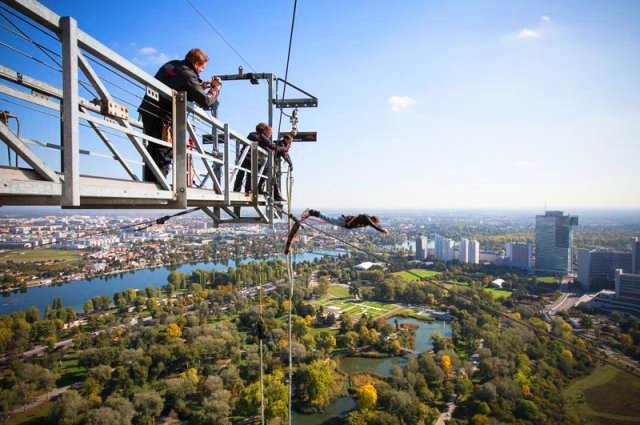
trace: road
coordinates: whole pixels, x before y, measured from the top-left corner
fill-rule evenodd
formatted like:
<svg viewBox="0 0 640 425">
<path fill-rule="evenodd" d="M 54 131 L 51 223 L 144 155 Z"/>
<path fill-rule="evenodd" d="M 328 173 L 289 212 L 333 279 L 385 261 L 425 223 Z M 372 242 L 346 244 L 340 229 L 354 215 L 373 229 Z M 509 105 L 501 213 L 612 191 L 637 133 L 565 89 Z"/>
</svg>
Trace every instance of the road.
<svg viewBox="0 0 640 425">
<path fill-rule="evenodd" d="M 68 390 L 70 386 L 63 387 L 57 388 L 48 393 L 48 398 L 46 393 L 39 396 L 25 407 L 23 406 L 12 411 L 12 416 L 19 414 L 34 408 L 45 402 L 49 399 L 52 399 L 59 396 Z"/>
</svg>

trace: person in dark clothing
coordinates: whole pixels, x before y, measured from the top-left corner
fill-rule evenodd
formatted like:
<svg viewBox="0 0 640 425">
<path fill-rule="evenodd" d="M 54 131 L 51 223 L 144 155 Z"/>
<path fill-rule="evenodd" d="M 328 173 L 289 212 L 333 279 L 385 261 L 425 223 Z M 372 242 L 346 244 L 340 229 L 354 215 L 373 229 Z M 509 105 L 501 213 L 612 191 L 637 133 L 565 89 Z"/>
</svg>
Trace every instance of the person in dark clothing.
<svg viewBox="0 0 640 425">
<path fill-rule="evenodd" d="M 257 142 L 260 148 L 273 151 L 277 154 L 283 155 L 287 154 L 287 147 L 277 145 L 271 141 L 272 133 L 272 129 L 266 123 L 259 123 L 256 127 L 256 131 L 251 133 L 247 137 L 247 139 L 253 142 Z M 251 175 L 243 170 L 238 170 L 234 183 L 234 192 L 241 192 L 242 190 L 243 181 L 246 174 L 245 192 L 249 194 L 252 190 L 252 180 Z M 250 170 L 251 168 L 251 151 L 249 150 L 245 158 L 240 166 L 245 169 Z M 264 191 L 262 188 L 264 182 L 259 181 L 259 188 L 260 192 Z M 245 149 L 250 149 L 250 146 L 245 146 Z M 260 162 L 258 168 L 261 168 L 262 164 Z"/>
<path fill-rule="evenodd" d="M 217 100 L 222 84 L 220 79 L 216 77 L 209 81 L 202 81 L 199 77 L 208 63 L 208 57 L 202 50 L 195 48 L 189 51 L 183 60 L 174 60 L 166 63 L 157 71 L 155 78 L 172 89 L 186 92 L 188 101 L 192 101 L 204 108 L 209 107 Z M 156 100 L 146 94 L 138 110 L 142 119 L 144 134 L 162 140 L 163 127 L 172 124 L 172 99 L 160 96 L 160 100 Z M 147 150 L 166 178 L 171 165 L 173 156 L 172 148 L 149 142 Z M 143 175 L 144 181 L 157 181 L 149 167 L 145 165 Z M 205 93 L 205 89 L 210 90 Z"/>
<path fill-rule="evenodd" d="M 281 196 L 281 181 L 282 167 L 281 160 L 284 159 L 287 163 L 289 168 L 289 172 L 292 172 L 293 168 L 292 162 L 289 153 L 292 143 L 292 136 L 287 135 L 275 144 L 277 148 L 276 153 L 275 164 L 276 168 L 274 190 L 274 200 L 277 202 L 281 202 L 286 200 Z"/>
<path fill-rule="evenodd" d="M 379 225 L 380 219 L 376 215 L 370 216 L 366 214 L 361 214 L 356 216 L 348 215 L 342 215 L 339 217 L 333 217 L 327 216 L 316 210 L 308 209 L 303 212 L 300 221 L 304 221 L 311 216 L 320 218 L 322 220 L 328 223 L 348 229 L 360 228 L 369 226 L 382 233 L 388 235 L 389 231 Z"/>
<path fill-rule="evenodd" d="M 327 216 L 316 210 L 310 209 L 306 209 L 301 215 L 300 220 L 296 220 L 290 230 L 285 244 L 284 253 L 286 255 L 290 253 L 292 243 L 298 231 L 301 227 L 301 224 L 311 216 L 319 218 L 327 223 L 342 227 L 348 229 L 360 228 L 369 226 L 382 233 L 387 236 L 390 232 L 379 225 L 380 221 L 376 215 L 370 216 L 366 214 L 361 214 L 356 216 L 348 215 L 342 215 L 339 217 L 333 217 Z"/>
</svg>

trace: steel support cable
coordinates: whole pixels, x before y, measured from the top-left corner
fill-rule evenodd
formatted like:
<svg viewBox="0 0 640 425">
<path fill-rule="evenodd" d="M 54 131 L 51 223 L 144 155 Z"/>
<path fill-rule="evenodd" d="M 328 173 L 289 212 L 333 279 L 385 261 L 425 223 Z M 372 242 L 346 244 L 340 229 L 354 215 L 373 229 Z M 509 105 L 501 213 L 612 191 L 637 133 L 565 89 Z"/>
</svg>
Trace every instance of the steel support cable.
<svg viewBox="0 0 640 425">
<path fill-rule="evenodd" d="M 114 70 L 105 65 L 96 59 L 89 55 L 85 55 L 88 59 L 130 83 L 131 84 L 137 86 L 138 88 L 145 89 L 145 87 L 129 77 Z M 28 21 L 12 12 L 0 6 L 1 9 L 14 16 L 53 39 L 59 42 L 60 40 L 55 36 L 34 25 Z M 47 50 L 56 56 L 61 57 L 60 54 L 37 43 L 24 34 L 23 38 L 27 39 L 39 47 Z M 136 97 L 141 98 L 141 96 L 128 91 L 115 83 L 103 77 L 102 78 L 103 80 Z M 9 20 L 5 17 L 18 31 L 22 32 Z"/>
<path fill-rule="evenodd" d="M 205 22 L 209 26 L 227 45 L 254 73 L 258 73 L 245 58 L 239 53 L 221 33 L 221 32 L 216 29 L 210 22 L 205 15 L 201 13 L 199 9 L 195 6 L 191 0 L 185 0 Z"/>
<path fill-rule="evenodd" d="M 60 54 L 36 42 L 28 36 L 3 14 L 0 11 L 0 16 L 7 20 L 14 28 L 14 30 L 4 25 L 0 25 L 4 29 L 9 32 L 25 40 L 30 42 L 40 49 L 46 55 L 56 63 L 61 66 L 55 59 L 50 56 L 51 55 L 57 56 L 59 59 L 61 56 Z"/>
<path fill-rule="evenodd" d="M 102 63 L 102 62 L 88 54 L 85 54 L 85 57 L 92 62 L 96 64 L 133 85 L 141 89 L 145 89 L 145 86 L 139 83 L 126 75 L 119 72 Z M 107 79 L 103 79 L 108 82 L 109 82 L 115 86 L 118 87 L 115 83 L 111 82 Z M 127 91 L 120 87 L 123 91 Z M 135 96 L 139 96 L 134 94 L 133 94 Z M 133 93 L 127 92 L 131 94 Z"/>
<path fill-rule="evenodd" d="M 59 42 L 60 41 L 57 36 L 50 32 L 34 24 L 21 16 L 6 8 L 2 5 L 0 5 L 0 9 L 3 10 L 8 13 L 27 24 L 28 25 L 41 32 L 51 38 Z"/>
<path fill-rule="evenodd" d="M 62 64 L 51 55 L 54 55 L 61 59 L 61 55 L 54 51 L 43 46 L 36 42 L 28 36 L 10 21 L 8 22 L 17 30 L 15 31 L 3 25 L 2 28 L 30 42 L 39 49 L 60 68 L 55 68 L 40 61 L 36 58 L 31 56 L 30 58 L 50 67 L 62 73 Z M 112 72 L 126 81 L 144 90 L 144 87 L 135 83 L 135 81 L 109 68 L 90 56 L 84 55 L 93 62 Z M 138 99 L 143 99 L 140 95 L 132 92 L 118 84 L 100 75 L 100 79 L 106 82 L 128 94 Z M 96 98 L 98 97 L 90 83 L 79 79 L 79 84 L 81 85 Z M 112 95 L 112 97 L 135 108 L 137 105 L 134 104 L 118 96 Z M 16 49 L 12 49 L 26 56 L 27 54 Z M 0 13 L 0 16 L 8 20 L 4 15 Z M 5 46 L 10 48 L 12 46 Z"/>
<path fill-rule="evenodd" d="M 64 72 L 61 68 L 57 68 L 35 57 L 12 46 L 0 41 L 0 45 L 1 45 L 22 55 L 36 62 L 60 73 Z M 96 93 L 92 92 L 92 88 L 89 83 L 78 79 L 78 83 L 82 86 L 92 95 L 97 98 L 98 97 Z"/>
<path fill-rule="evenodd" d="M 115 232 L 119 232 L 129 228 L 135 228 L 135 231 L 143 230 L 151 227 L 155 225 L 160 225 L 165 223 L 172 218 L 188 214 L 200 210 L 200 207 L 196 207 L 191 209 L 182 211 L 171 215 L 162 216 L 155 219 L 145 221 L 138 223 L 123 226 L 112 229 L 106 229 L 78 236 L 76 239 L 83 238 L 92 237 Z M 51 242 L 39 245 L 31 249 L 40 248 L 51 245 L 56 244 L 56 242 Z M 23 249 L 9 249 L 6 251 L 18 251 Z"/>
<path fill-rule="evenodd" d="M 294 0 L 294 4 L 292 18 L 290 33 L 287 58 L 286 64 L 282 98 L 284 99 L 285 97 L 287 85 L 290 59 L 292 47 L 292 42 L 295 23 L 295 19 L 297 7 L 297 0 Z M 278 128 L 278 136 L 280 133 L 283 111 L 283 109 L 280 109 L 280 114 Z"/>
<path fill-rule="evenodd" d="M 32 107 L 28 106 L 0 96 L 0 100 L 32 111 L 60 120 L 60 116 L 55 114 L 51 113 Z M 129 138 L 120 134 L 112 132 L 107 130 L 101 129 L 103 133 L 125 140 L 129 140 Z M 79 125 L 88 128 L 92 129 L 94 128 L 87 124 L 80 121 Z"/>
<path fill-rule="evenodd" d="M 31 55 L 16 48 L 1 41 L 0 40 L 0 45 L 1 45 L 20 54 L 37 62 L 47 67 L 59 72 L 62 72 L 62 70 L 51 65 Z"/>
<path fill-rule="evenodd" d="M 448 288 L 439 282 L 429 278 L 423 277 L 380 256 L 364 249 L 335 235 L 321 229 L 308 223 L 303 224 L 299 219 L 289 212 L 285 212 L 282 208 L 275 206 L 275 208 L 288 215 L 290 219 L 300 224 L 302 229 L 307 226 L 325 235 L 357 250 L 373 257 L 401 271 L 404 271 L 416 277 L 420 280 L 438 287 L 443 290 L 448 291 L 461 298 L 484 309 L 489 312 L 502 317 L 512 322 L 520 325 L 532 331 L 536 334 L 542 334 L 578 352 L 595 357 L 599 360 L 605 362 L 618 369 L 632 374 L 640 378 L 640 371 L 632 370 L 626 368 L 617 362 L 613 361 L 599 353 L 593 353 L 585 348 L 580 347 L 557 336 L 547 331 L 540 329 L 525 321 L 516 318 L 494 307 L 484 303 L 479 303 L 471 297 L 461 293 L 453 289 L 455 287 Z M 584 339 L 576 335 L 576 338 Z"/>
</svg>

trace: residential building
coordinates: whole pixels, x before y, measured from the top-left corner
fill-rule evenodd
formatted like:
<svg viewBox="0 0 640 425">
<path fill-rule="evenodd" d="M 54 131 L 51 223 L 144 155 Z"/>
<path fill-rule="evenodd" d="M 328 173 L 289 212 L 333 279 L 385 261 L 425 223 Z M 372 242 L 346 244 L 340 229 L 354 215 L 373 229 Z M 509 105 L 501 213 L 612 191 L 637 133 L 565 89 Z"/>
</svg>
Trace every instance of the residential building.
<svg viewBox="0 0 640 425">
<path fill-rule="evenodd" d="M 480 259 L 480 254 L 479 243 L 475 240 L 469 240 L 464 238 L 460 241 L 459 248 L 459 253 L 458 257 L 459 261 L 463 263 L 467 263 L 478 264 Z"/>
<path fill-rule="evenodd" d="M 536 215 L 536 240 L 535 245 L 536 253 L 535 270 L 566 273 L 571 271 L 573 234 L 573 227 L 578 224 L 578 216 L 565 215 L 562 211 L 548 211 L 543 215 Z"/>
<path fill-rule="evenodd" d="M 424 260 L 427 256 L 427 247 L 428 241 L 427 237 L 420 235 L 416 238 L 416 241 L 415 259 L 420 260 Z"/>
<path fill-rule="evenodd" d="M 508 260 L 508 264 L 512 267 L 516 267 L 527 270 L 532 268 L 533 247 L 530 243 L 518 242 L 508 242 L 506 246 Z"/>
<path fill-rule="evenodd" d="M 459 248 L 459 253 L 458 258 L 461 263 L 468 263 L 469 261 L 469 240 L 464 238 L 460 241 Z"/>
<path fill-rule="evenodd" d="M 454 247 L 455 243 L 452 239 L 446 238 L 436 235 L 435 240 L 435 253 L 436 258 L 445 261 L 450 261 L 454 259 Z"/>
<path fill-rule="evenodd" d="M 469 242 L 468 257 L 468 263 L 477 264 L 479 263 L 480 257 L 480 249 L 479 242 L 475 240 L 470 240 Z"/>
<path fill-rule="evenodd" d="M 588 289 L 593 279 L 602 278 L 614 282 L 616 270 L 621 269 L 623 273 L 632 273 L 632 253 L 615 252 L 607 250 L 599 250 L 577 249 L 578 259 L 577 279 L 582 285 L 584 289 Z"/>
</svg>

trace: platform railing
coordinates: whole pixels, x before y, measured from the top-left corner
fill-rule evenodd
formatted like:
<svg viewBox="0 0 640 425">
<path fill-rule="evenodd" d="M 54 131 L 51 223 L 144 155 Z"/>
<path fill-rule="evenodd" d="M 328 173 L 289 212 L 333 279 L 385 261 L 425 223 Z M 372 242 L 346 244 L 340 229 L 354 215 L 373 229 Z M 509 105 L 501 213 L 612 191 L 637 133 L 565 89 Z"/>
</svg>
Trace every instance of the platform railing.
<svg viewBox="0 0 640 425">
<path fill-rule="evenodd" d="M 0 93 L 42 109 L 56 111 L 59 117 L 60 133 L 59 144 L 29 138 L 12 132 L 7 123 L 0 123 L 0 138 L 29 168 L 13 166 L 8 155 L 8 165 L 0 168 L 0 205 L 21 204 L 25 205 L 58 204 L 64 207 L 94 207 L 180 208 L 199 206 L 217 222 L 243 221 L 238 208 L 247 207 L 256 212 L 257 217 L 245 219 L 272 222 L 273 217 L 267 212 L 271 194 L 261 195 L 258 191 L 258 178 L 267 179 L 267 189 L 272 187 L 274 153 L 265 151 L 230 127 L 200 108 L 187 102 L 186 94 L 174 91 L 78 28 L 74 18 L 59 16 L 39 3 L 31 0 L 0 0 L 59 39 L 63 88 L 5 66 L 0 66 L 0 78 L 10 84 L 0 84 Z M 129 109 L 111 93 L 107 85 L 116 84 L 98 75 L 93 64 L 101 66 L 143 89 L 148 96 L 171 98 L 173 105 L 173 144 L 143 134 L 141 122 L 131 117 Z M 81 156 L 109 158 L 117 162 L 126 176 L 126 180 L 104 178 L 80 173 Z M 170 182 L 166 180 L 144 143 L 173 147 L 173 164 Z M 249 149 L 252 157 L 251 169 L 245 170 L 253 182 L 250 196 L 233 192 L 234 179 Z M 81 126 L 90 128 L 109 151 L 110 155 L 81 148 Z M 223 151 L 220 156 L 206 151 L 201 137 L 208 133 L 217 148 L 217 134 L 223 135 Z M 157 183 L 142 183 L 132 165 L 146 164 L 157 179 Z M 54 149 L 62 152 L 58 166 L 37 154 L 34 149 Z M 128 146 L 117 145 L 109 136 L 114 132 L 130 141 Z M 142 160 L 128 159 L 125 150 L 137 153 Z M 81 89 L 86 93 L 94 92 L 98 95 L 91 100 L 81 94 Z M 228 219 L 222 218 L 221 211 L 227 213 Z"/>
</svg>

